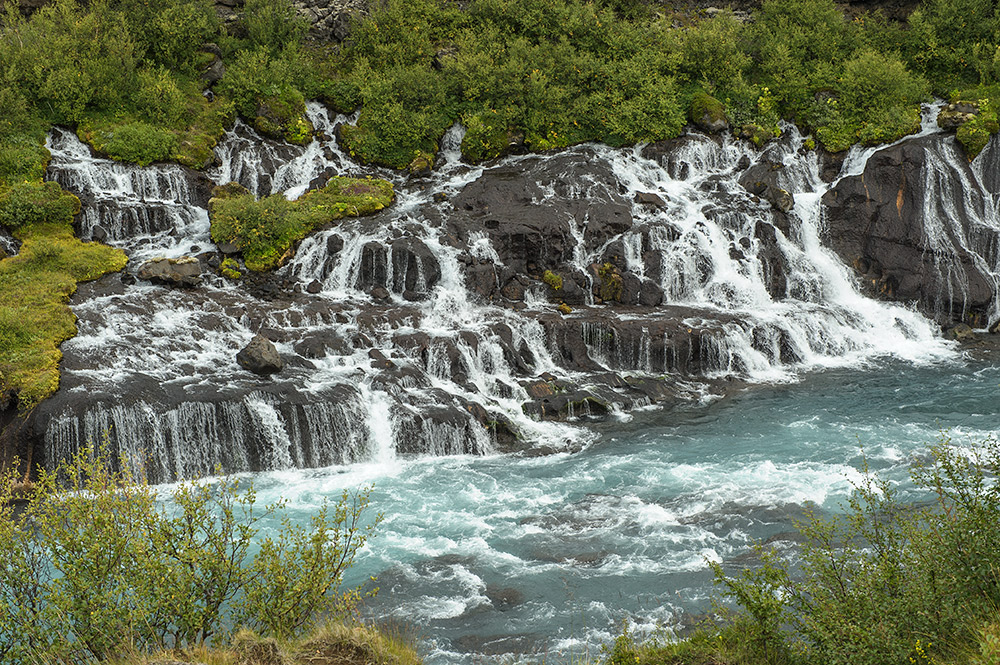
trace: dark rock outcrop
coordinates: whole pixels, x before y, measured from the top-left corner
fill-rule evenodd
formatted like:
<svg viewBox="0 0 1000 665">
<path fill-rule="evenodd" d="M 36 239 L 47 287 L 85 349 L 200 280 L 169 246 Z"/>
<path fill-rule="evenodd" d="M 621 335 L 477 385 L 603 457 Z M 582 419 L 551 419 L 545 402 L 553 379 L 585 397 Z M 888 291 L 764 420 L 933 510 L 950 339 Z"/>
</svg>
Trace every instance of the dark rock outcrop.
<svg viewBox="0 0 1000 665">
<path fill-rule="evenodd" d="M 584 249 L 591 252 L 616 235 L 628 230 L 632 226 L 631 203 L 623 198 L 615 186 L 616 180 L 608 165 L 590 158 L 580 150 L 554 156 L 531 158 L 514 165 L 492 169 L 464 188 L 452 201 L 455 211 L 446 221 L 459 239 L 465 240 L 475 233 L 487 233 L 502 262 L 517 272 L 540 276 L 545 269 L 567 263 L 572 258 L 577 242 L 574 231 L 582 228 Z"/>
<path fill-rule="evenodd" d="M 844 178 L 822 198 L 826 208 L 826 240 L 843 261 L 855 269 L 868 293 L 889 300 L 916 302 L 924 312 L 945 322 L 967 320 L 976 321 L 983 317 L 993 299 L 995 286 L 991 278 L 980 270 L 973 255 L 965 248 L 969 243 L 996 244 L 996 231 L 976 226 L 973 220 L 983 218 L 985 202 L 964 159 L 944 159 L 947 150 L 956 150 L 953 138 L 939 135 L 915 139 L 881 150 L 870 158 L 862 175 Z M 954 194 L 954 187 L 968 190 L 965 197 Z"/>
<path fill-rule="evenodd" d="M 784 167 L 782 163 L 765 157 L 746 170 L 739 178 L 740 184 L 748 191 L 766 200 L 777 210 L 787 213 L 794 205 L 793 195 L 786 189 L 780 186 L 780 177 Z"/>
</svg>

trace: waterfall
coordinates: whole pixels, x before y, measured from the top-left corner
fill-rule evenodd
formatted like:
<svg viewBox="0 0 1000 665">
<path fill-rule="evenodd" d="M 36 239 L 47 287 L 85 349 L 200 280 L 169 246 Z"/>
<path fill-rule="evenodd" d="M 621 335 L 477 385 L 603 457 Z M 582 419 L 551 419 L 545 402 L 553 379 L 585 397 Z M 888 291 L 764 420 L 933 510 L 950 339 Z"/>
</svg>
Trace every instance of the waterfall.
<svg viewBox="0 0 1000 665">
<path fill-rule="evenodd" d="M 108 436 L 114 448 L 157 482 L 223 471 L 273 470 L 364 462 L 388 464 L 405 455 L 489 454 L 544 444 L 558 448 L 583 445 L 592 435 L 583 422 L 689 396 L 702 398 L 724 383 L 790 381 L 809 369 L 865 363 L 886 355 L 923 363 L 954 355 L 933 321 L 906 305 L 868 298 L 854 273 L 826 244 L 823 196 L 838 184 L 821 180 L 819 160 L 793 126 L 762 151 L 730 137 L 682 136 L 664 150 L 581 145 L 553 155 L 520 155 L 473 167 L 460 161 L 461 126 L 447 132 L 435 172 L 421 179 L 368 170 L 393 180 L 398 201 L 373 217 L 344 220 L 305 239 L 264 295 L 214 279 L 189 292 L 146 285 L 84 288 L 74 302 L 80 334 L 64 344 L 63 388 L 37 414 L 50 462 L 72 454 L 83 442 Z M 205 184 L 180 167 L 157 165 L 143 169 L 96 158 L 71 133 L 58 129 L 50 136 L 51 176 L 84 201 L 80 232 L 89 239 L 99 225 L 107 241 L 137 256 L 210 250 Z M 950 259 L 955 246 L 974 256 L 977 269 L 997 279 L 997 202 L 982 163 L 997 151 L 993 143 L 971 170 L 946 146 L 932 151 L 925 174 L 924 232 L 937 270 L 961 284 L 967 264 Z M 321 104 L 306 108 L 317 135 L 305 148 L 265 141 L 239 121 L 218 145 L 218 165 L 207 173 L 217 185 L 236 180 L 260 196 L 281 192 L 294 199 L 320 176 L 360 173 L 333 139 L 335 125 L 357 118 L 331 117 Z M 287 367 L 266 379 L 240 369 L 232 357 L 258 331 L 273 339 Z M 745 173 L 763 164 L 776 174 L 773 186 L 792 196 L 780 206 L 740 184 Z M 876 150 L 854 150 L 840 178 L 862 173 Z M 558 289 L 540 279 L 546 269 L 562 275 Z M 958 291 L 941 293 L 942 300 L 961 299 Z"/>
<path fill-rule="evenodd" d="M 171 164 L 142 167 L 93 157 L 89 149 L 71 131 L 56 128 L 47 138 L 46 145 L 52 156 L 48 171 L 50 179 L 59 183 L 64 189 L 78 195 L 84 205 L 78 221 L 80 238 L 103 240 L 127 250 L 131 257 L 166 256 L 180 256 L 210 245 L 207 211 L 196 202 L 205 196 L 197 191 L 196 176 L 179 166 Z"/>
</svg>

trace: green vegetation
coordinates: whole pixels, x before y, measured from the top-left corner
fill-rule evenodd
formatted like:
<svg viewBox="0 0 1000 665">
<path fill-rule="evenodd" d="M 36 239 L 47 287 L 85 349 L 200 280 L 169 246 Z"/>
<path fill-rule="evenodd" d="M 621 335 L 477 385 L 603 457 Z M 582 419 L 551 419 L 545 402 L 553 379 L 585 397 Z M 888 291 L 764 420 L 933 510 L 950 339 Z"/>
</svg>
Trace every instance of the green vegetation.
<svg viewBox="0 0 1000 665">
<path fill-rule="evenodd" d="M 561 290 L 563 283 L 563 278 L 550 270 L 545 270 L 542 277 L 542 281 L 554 290 Z"/>
<path fill-rule="evenodd" d="M 222 261 L 219 269 L 221 274 L 225 277 L 232 280 L 238 280 L 242 278 L 242 274 L 239 269 L 239 263 L 234 259 L 230 257 L 225 259 Z"/>
<path fill-rule="evenodd" d="M 0 663 L 45 663 L 82 664 L 137 657 L 166 649 L 187 649 L 227 643 L 240 625 L 262 636 L 283 639 L 310 631 L 321 618 L 347 618 L 361 597 L 359 590 L 340 591 L 341 579 L 381 518 L 369 516 L 368 491 L 343 495 L 336 503 L 324 503 L 307 526 L 290 524 L 279 505 L 260 508 L 252 487 L 230 478 L 180 484 L 164 496 L 125 470 L 118 472 L 104 449 L 88 449 L 50 473 L 43 470 L 27 494 L 27 504 L 17 509 L 10 502 L 16 479 L 7 475 L 0 487 Z M 280 519 L 280 530 L 263 531 L 264 521 Z M 125 469 L 138 460 L 122 460 Z"/>
<path fill-rule="evenodd" d="M 856 490 L 843 517 L 828 519 L 813 517 L 799 528 L 805 540 L 800 553 L 801 561 L 794 566 L 761 546 L 761 562 L 728 577 L 717 563 L 713 567 L 724 594 L 740 607 L 735 613 L 723 610 L 722 625 L 702 627 L 686 642 L 636 644 L 626 632 L 610 648 L 608 665 L 706 664 L 710 663 L 788 665 L 886 665 L 902 663 L 995 664 L 1000 654 L 1000 534 L 995 527 L 1000 520 L 1000 491 L 995 474 L 1000 465 L 1000 442 L 990 439 L 966 451 L 945 440 L 932 448 L 928 462 L 916 466 L 911 474 L 914 486 L 927 492 L 933 500 L 917 507 L 902 502 L 892 484 L 871 474 Z"/>
<path fill-rule="evenodd" d="M 279 266 L 290 256 L 294 244 L 315 228 L 344 217 L 370 214 L 382 209 L 390 203 L 394 195 L 391 184 L 381 179 L 334 177 L 322 188 L 310 191 L 295 201 L 289 201 L 280 194 L 269 196 L 258 200 L 234 183 L 224 187 L 217 187 L 209 204 L 212 237 L 215 242 L 234 244 L 242 254 L 247 268 L 258 272 Z"/>
<path fill-rule="evenodd" d="M 22 410 L 30 409 L 57 390 L 59 379 L 58 364 L 62 356 L 58 346 L 76 333 L 75 317 L 67 305 L 69 295 L 75 291 L 77 282 L 92 280 L 106 273 L 121 270 L 127 262 L 123 252 L 95 243 L 85 243 L 74 237 L 71 222 L 80 205 L 76 197 L 65 193 L 54 183 L 24 183 L 5 190 L 0 186 L 0 222 L 12 228 L 22 244 L 18 255 L 0 260 L 0 393 L 4 398 L 15 394 Z"/>
<path fill-rule="evenodd" d="M 430 166 L 442 135 L 456 121 L 466 125 L 462 154 L 471 161 L 489 160 L 515 150 L 545 151 L 592 139 L 618 145 L 677 136 L 687 118 L 727 119 L 735 133 L 759 144 L 777 135 L 780 119 L 796 121 L 829 150 L 893 140 L 917 128 L 919 103 L 934 93 L 944 97 L 961 88 L 980 100 L 1000 77 L 1000 12 L 987 0 L 925 0 L 904 25 L 873 13 L 849 21 L 832 0 L 766 0 L 746 24 L 724 11 L 711 18 L 683 17 L 684 29 L 673 28 L 676 15 L 655 16 L 640 0 L 472 0 L 464 5 L 448 0 L 387 0 L 354 25 L 352 38 L 338 47 L 305 43 L 308 25 L 285 0 L 249 0 L 228 32 L 222 29 L 210 0 L 153 0 L 142 2 L 57 0 L 25 21 L 11 3 L 2 18 L 0 104 L 11 112 L 0 123 L 0 140 L 23 159 L 0 159 L 0 171 L 43 162 L 41 154 L 23 156 L 52 122 L 77 126 L 83 137 L 109 156 L 142 164 L 170 158 L 200 168 L 211 160 L 211 148 L 234 110 L 265 135 L 297 143 L 306 143 L 314 132 L 304 115 L 306 99 L 317 98 L 340 112 L 362 108 L 357 125 L 342 127 L 340 142 L 357 160 L 418 172 Z M 987 114 L 960 137 L 972 155 L 996 125 Z M 214 103 L 202 98 L 200 74 L 213 67 L 220 77 Z"/>
</svg>

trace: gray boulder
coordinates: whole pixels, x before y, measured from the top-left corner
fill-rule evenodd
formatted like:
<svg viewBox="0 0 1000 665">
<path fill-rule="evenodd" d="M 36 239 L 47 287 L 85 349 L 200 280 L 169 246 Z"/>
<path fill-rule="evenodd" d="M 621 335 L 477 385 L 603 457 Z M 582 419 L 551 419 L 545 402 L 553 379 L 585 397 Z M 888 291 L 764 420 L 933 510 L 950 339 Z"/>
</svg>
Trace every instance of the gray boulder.
<svg viewBox="0 0 1000 665">
<path fill-rule="evenodd" d="M 150 281 L 170 286 L 193 287 L 199 286 L 202 282 L 200 261 L 194 257 L 182 257 L 177 259 L 161 258 L 155 258 L 141 265 L 137 274 L 138 279 Z"/>
<path fill-rule="evenodd" d="M 242 367 L 257 374 L 264 375 L 272 374 L 281 370 L 284 364 L 273 343 L 265 337 L 258 334 L 253 337 L 248 345 L 239 352 L 236 357 L 237 363 Z"/>
</svg>

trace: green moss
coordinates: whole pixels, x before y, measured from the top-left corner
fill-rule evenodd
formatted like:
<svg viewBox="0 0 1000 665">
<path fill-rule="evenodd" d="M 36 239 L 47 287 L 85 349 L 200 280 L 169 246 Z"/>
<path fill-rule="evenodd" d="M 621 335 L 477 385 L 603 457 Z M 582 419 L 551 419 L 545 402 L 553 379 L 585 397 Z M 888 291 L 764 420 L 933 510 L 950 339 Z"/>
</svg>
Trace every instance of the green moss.
<svg viewBox="0 0 1000 665">
<path fill-rule="evenodd" d="M 690 119 L 696 123 L 706 122 L 710 123 L 723 122 L 727 121 L 724 105 L 719 100 L 704 92 L 699 91 L 692 96 L 690 108 Z"/>
<path fill-rule="evenodd" d="M 599 297 L 604 301 L 621 301 L 623 286 L 623 279 L 615 266 L 610 263 L 605 263 L 598 268 L 598 276 L 601 281 L 599 288 Z"/>
<path fill-rule="evenodd" d="M 238 280 L 242 278 L 242 274 L 239 269 L 239 264 L 234 258 L 225 258 L 220 265 L 220 274 L 225 277 L 232 280 Z"/>
<path fill-rule="evenodd" d="M 239 248 L 247 268 L 256 271 L 264 271 L 280 266 L 291 256 L 293 245 L 317 227 L 345 217 L 371 214 L 389 205 L 394 196 L 391 183 L 379 179 L 334 177 L 323 188 L 310 191 L 295 201 L 289 202 L 280 194 L 257 200 L 250 194 L 242 193 L 236 188 L 216 188 L 214 197 L 209 202 L 212 239 L 217 243 L 230 243 Z"/>
<path fill-rule="evenodd" d="M 141 166 L 146 166 L 154 162 L 166 161 L 175 154 L 176 138 L 170 130 L 141 121 L 107 125 L 98 130 L 85 122 L 82 136 L 86 138 L 97 151 L 116 160 L 135 163 Z"/>
<path fill-rule="evenodd" d="M 546 270 L 543 274 L 542 281 L 554 290 L 560 290 L 563 285 L 563 278 L 550 270 Z"/>
<path fill-rule="evenodd" d="M 0 261 L 0 396 L 16 395 L 22 408 L 28 410 L 56 391 L 59 383 L 60 343 L 76 334 L 75 318 L 67 304 L 68 296 L 75 291 L 77 282 L 95 279 L 106 273 L 122 270 L 128 260 L 122 251 L 94 243 L 85 243 L 74 237 L 70 223 L 36 222 L 18 229 L 15 234 L 22 242 L 19 255 Z"/>
</svg>

